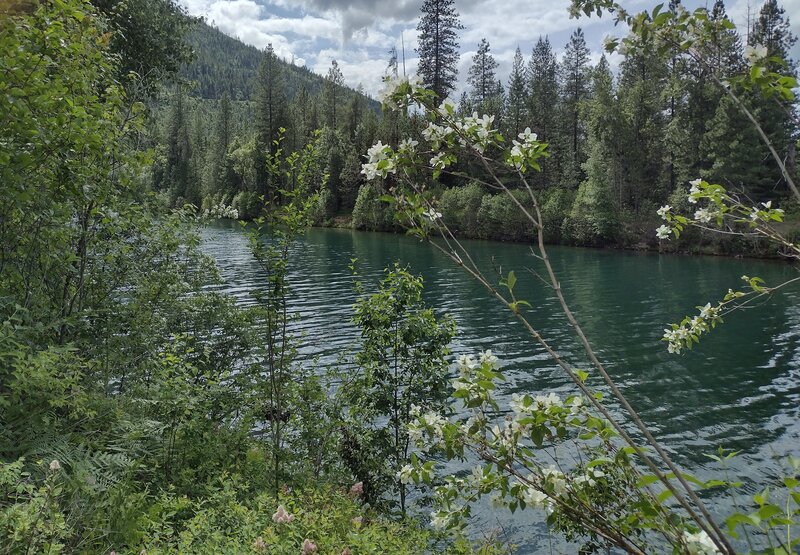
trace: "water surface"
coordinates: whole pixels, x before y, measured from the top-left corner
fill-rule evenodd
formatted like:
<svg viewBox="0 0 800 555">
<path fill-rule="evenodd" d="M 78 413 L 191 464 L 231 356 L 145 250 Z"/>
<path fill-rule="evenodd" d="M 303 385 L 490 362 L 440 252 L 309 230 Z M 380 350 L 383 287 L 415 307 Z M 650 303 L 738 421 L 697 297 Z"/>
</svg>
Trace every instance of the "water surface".
<svg viewBox="0 0 800 555">
<path fill-rule="evenodd" d="M 759 276 L 772 286 L 797 275 L 793 267 L 783 262 L 552 247 L 548 250 L 566 297 L 600 359 L 643 419 L 683 467 L 705 478 L 720 474 L 705 455 L 720 446 L 743 451 L 732 463 L 733 473 L 745 478 L 752 492 L 781 472 L 781 457 L 800 452 L 800 287 L 783 291 L 750 309 L 732 315 L 695 350 L 679 356 L 668 354 L 661 338 L 665 325 L 697 311 L 695 307 L 721 298 L 729 288 L 741 288 L 741 275 Z M 342 352 L 353 348 L 359 334 L 351 321 L 355 297 L 349 265 L 357 257 L 362 282 L 373 290 L 385 267 L 398 261 L 425 278 L 425 300 L 440 313 L 449 313 L 459 326 L 453 346 L 454 355 L 491 349 L 502 359 L 508 380 L 501 393 L 508 397 L 512 392 L 574 391 L 566 378 L 503 307 L 475 281 L 429 245 L 406 236 L 331 229 L 311 229 L 293 251 L 291 267 L 291 309 L 299 315 L 293 332 L 303 336 L 300 358 L 334 365 Z M 463 242 L 487 273 L 514 270 L 519 280 L 514 293 L 532 304 L 528 319 L 569 362 L 587 367 L 584 354 L 553 297 L 531 270 L 542 271 L 527 245 L 480 241 Z M 253 302 L 250 292 L 264 283 L 241 230 L 235 225 L 220 224 L 203 229 L 203 249 L 216 259 L 225 283 L 221 288 L 245 303 Z M 477 526 L 501 526 L 520 547 L 520 553 L 550 553 L 551 543 L 540 515 L 529 511 L 513 516 L 479 510 Z M 727 512 L 722 501 L 717 510 Z"/>
</svg>

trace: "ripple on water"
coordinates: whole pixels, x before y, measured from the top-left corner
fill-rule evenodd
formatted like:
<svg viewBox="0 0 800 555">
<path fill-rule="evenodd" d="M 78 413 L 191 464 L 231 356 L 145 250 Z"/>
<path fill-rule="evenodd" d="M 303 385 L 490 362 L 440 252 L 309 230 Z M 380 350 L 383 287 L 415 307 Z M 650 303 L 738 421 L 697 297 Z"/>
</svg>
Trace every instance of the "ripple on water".
<svg viewBox="0 0 800 555">
<path fill-rule="evenodd" d="M 779 293 L 765 305 L 731 316 L 695 350 L 679 357 L 668 355 L 660 339 L 665 326 L 741 284 L 740 275 L 758 275 L 771 284 L 791 276 L 791 267 L 773 262 L 703 257 L 680 257 L 553 247 L 549 252 L 565 295 L 594 348 L 626 396 L 681 465 L 704 478 L 719 473 L 704 455 L 722 446 L 744 451 L 731 461 L 731 474 L 740 476 L 754 492 L 763 485 L 763 477 L 780 474 L 780 458 L 790 454 L 800 455 L 800 296 L 796 290 Z M 519 391 L 556 391 L 567 395 L 573 388 L 540 346 L 531 343 L 519 325 L 475 283 L 431 247 L 404 236 L 312 228 L 292 252 L 290 306 L 299 316 L 292 324 L 292 333 L 302 337 L 301 360 L 318 359 L 323 366 L 336 364 L 340 353 L 356 344 L 359 332 L 352 323 L 352 306 L 356 299 L 348 266 L 357 257 L 362 282 L 373 291 L 385 267 L 397 259 L 425 277 L 425 300 L 440 313 L 449 313 L 457 322 L 457 334 L 452 347 L 454 356 L 490 348 L 503 360 L 508 382 L 497 392 L 502 400 Z M 516 296 L 531 302 L 530 319 L 545 338 L 572 364 L 589 369 L 586 360 L 553 295 L 526 268 L 541 270 L 525 245 L 464 241 L 478 263 L 491 272 L 493 267 L 517 271 Z M 238 227 L 219 225 L 203 229 L 203 250 L 217 260 L 224 283 L 218 288 L 245 304 L 254 303 L 252 292 L 264 285 L 260 270 L 251 256 L 247 239 Z M 524 553 L 550 552 L 550 542 L 542 515 L 526 512 L 502 516 L 501 524 Z M 488 510 L 477 511 L 477 528 L 496 528 L 498 515 Z M 720 501 L 716 509 L 723 514 L 727 506 Z"/>
</svg>

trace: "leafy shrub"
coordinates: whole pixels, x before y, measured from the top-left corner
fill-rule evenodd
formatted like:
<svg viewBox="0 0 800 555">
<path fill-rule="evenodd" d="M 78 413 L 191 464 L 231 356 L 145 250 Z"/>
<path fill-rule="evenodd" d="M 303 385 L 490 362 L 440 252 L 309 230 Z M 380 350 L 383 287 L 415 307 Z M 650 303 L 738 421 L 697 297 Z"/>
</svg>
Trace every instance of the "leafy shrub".
<svg viewBox="0 0 800 555">
<path fill-rule="evenodd" d="M 384 193 L 375 183 L 366 183 L 360 187 L 353 211 L 353 226 L 357 229 L 379 231 L 389 230 L 394 228 L 394 213 L 392 207 L 379 198 Z"/>
<path fill-rule="evenodd" d="M 245 220 L 251 220 L 259 216 L 263 206 L 263 202 L 259 194 L 253 191 L 241 191 L 235 195 L 232 201 L 231 206 L 238 211 L 239 218 Z"/>
<path fill-rule="evenodd" d="M 563 232 L 570 241 L 587 246 L 599 246 L 609 243 L 615 238 L 617 230 L 617 219 L 614 213 L 613 205 L 606 190 L 594 180 L 588 179 L 581 184 L 569 214 L 563 225 Z"/>
<path fill-rule="evenodd" d="M 481 230 L 478 219 L 478 214 L 485 193 L 479 184 L 473 182 L 463 187 L 456 187 L 445 190 L 440 197 L 439 206 L 444 222 L 455 233 L 467 237 L 476 238 L 481 237 Z"/>
<path fill-rule="evenodd" d="M 478 214 L 478 220 L 481 231 L 483 237 L 503 240 L 520 241 L 531 240 L 534 236 L 535 231 L 531 223 L 524 215 L 515 202 L 506 193 L 496 195 L 487 195 L 483 197 Z M 528 209 L 532 206 L 526 192 L 521 190 L 511 191 L 517 201 Z"/>
</svg>

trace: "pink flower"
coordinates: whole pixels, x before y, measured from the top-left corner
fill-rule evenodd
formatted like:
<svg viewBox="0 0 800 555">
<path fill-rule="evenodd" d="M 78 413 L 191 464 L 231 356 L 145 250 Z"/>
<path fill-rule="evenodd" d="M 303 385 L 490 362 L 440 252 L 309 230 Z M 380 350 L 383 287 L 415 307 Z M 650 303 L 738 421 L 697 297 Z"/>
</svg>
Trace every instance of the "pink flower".
<svg viewBox="0 0 800 555">
<path fill-rule="evenodd" d="M 351 487 L 349 491 L 349 494 L 354 497 L 359 497 L 363 495 L 364 488 L 363 487 L 363 482 L 359 481 L 352 486 Z"/>
<path fill-rule="evenodd" d="M 288 513 L 283 505 L 279 505 L 276 511 L 272 516 L 272 520 L 276 523 L 281 524 L 288 524 L 294 520 L 294 516 Z"/>
<path fill-rule="evenodd" d="M 303 555 L 310 555 L 317 552 L 317 545 L 310 540 L 306 538 L 303 542 L 302 547 L 302 551 Z"/>
<path fill-rule="evenodd" d="M 260 552 L 264 552 L 266 551 L 268 546 L 267 545 L 262 536 L 258 536 L 254 542 L 253 543 L 253 547 L 256 551 Z"/>
</svg>

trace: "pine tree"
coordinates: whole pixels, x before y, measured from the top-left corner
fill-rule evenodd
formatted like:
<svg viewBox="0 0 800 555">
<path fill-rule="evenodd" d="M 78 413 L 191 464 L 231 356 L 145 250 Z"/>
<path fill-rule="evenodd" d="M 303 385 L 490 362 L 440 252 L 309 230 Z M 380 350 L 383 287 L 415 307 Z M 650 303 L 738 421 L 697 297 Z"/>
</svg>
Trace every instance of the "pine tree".
<svg viewBox="0 0 800 555">
<path fill-rule="evenodd" d="M 199 203 L 199 198 L 188 198 L 198 196 L 193 194 L 190 165 L 191 159 L 191 147 L 189 139 L 187 120 L 185 110 L 185 96 L 182 88 L 178 87 L 174 97 L 168 125 L 165 172 L 166 182 L 170 189 L 173 199 L 184 202 Z"/>
<path fill-rule="evenodd" d="M 557 142 L 557 125 L 556 112 L 559 102 L 557 75 L 557 64 L 548 38 L 540 37 L 533 49 L 531 59 L 527 68 L 528 100 L 528 114 L 530 126 L 541 141 L 552 144 Z M 560 174 L 557 156 L 541 161 L 541 173 L 532 175 L 533 182 L 540 186 L 558 183 Z"/>
<path fill-rule="evenodd" d="M 524 65 L 523 58 L 520 48 L 517 47 L 514 58 L 511 72 L 509 77 L 507 103 L 506 108 L 506 118 L 507 134 L 515 138 L 524 128 L 523 124 L 525 119 L 526 86 Z"/>
<path fill-rule="evenodd" d="M 620 148 L 625 154 L 626 162 L 625 186 L 623 196 L 629 207 L 638 211 L 645 201 L 659 203 L 669 194 L 663 179 L 663 163 L 665 120 L 662 93 L 666 87 L 667 65 L 654 49 L 641 46 L 622 61 L 618 92 L 619 102 L 624 120 L 619 135 L 621 139 Z"/>
<path fill-rule="evenodd" d="M 785 9 L 777 4 L 777 0 L 766 0 L 760 10 L 758 19 L 754 23 L 753 28 L 749 36 L 749 44 L 754 45 L 761 45 L 767 47 L 767 57 L 778 57 L 786 61 L 793 70 L 794 63 L 787 57 L 798 38 L 791 32 L 790 20 L 785 17 Z M 773 67 L 773 71 L 781 71 L 782 67 Z"/>
<path fill-rule="evenodd" d="M 230 99 L 226 91 L 219 104 L 214 136 L 207 150 L 202 192 L 204 197 L 209 195 L 227 190 L 231 185 L 228 173 L 227 158 L 228 147 L 231 141 L 231 108 Z"/>
<path fill-rule="evenodd" d="M 562 157 L 564 161 L 562 180 L 566 186 L 574 185 L 582 181 L 582 171 L 581 166 L 586 157 L 585 150 L 585 127 L 581 119 L 581 106 L 590 93 L 589 80 L 589 51 L 581 28 L 578 28 L 571 36 L 566 46 L 563 62 L 561 68 L 562 98 L 561 111 L 565 142 L 564 143 L 565 150 Z"/>
<path fill-rule="evenodd" d="M 283 76 L 279 61 L 270 43 L 265 50 L 258 72 L 256 90 L 256 107 L 257 111 L 256 120 L 256 156 L 257 180 L 259 191 L 266 195 L 269 191 L 269 178 L 265 165 L 265 154 L 274 152 L 276 148 L 275 143 L 280 133 L 280 129 L 286 125 L 286 99 Z"/>
<path fill-rule="evenodd" d="M 490 52 L 490 45 L 486 39 L 482 39 L 477 51 L 472 60 L 473 64 L 470 68 L 468 78 L 468 82 L 472 88 L 471 97 L 474 103 L 480 106 L 484 106 L 491 98 L 497 94 L 497 89 L 495 72 L 498 66 L 498 64 Z"/>
<path fill-rule="evenodd" d="M 426 86 L 435 92 L 439 98 L 443 99 L 454 89 L 457 79 L 459 56 L 459 47 L 457 31 L 463 28 L 459 20 L 459 16 L 455 9 L 453 0 L 425 0 L 421 9 L 423 14 L 417 27 L 419 35 L 419 44 L 416 50 L 419 55 L 419 61 L 418 72 Z"/>
<path fill-rule="evenodd" d="M 257 110 L 257 130 L 260 146 L 270 152 L 274 150 L 274 141 L 278 135 L 279 128 L 285 125 L 285 115 L 286 97 L 282 70 L 278 59 L 274 52 L 271 43 L 266 48 L 258 71 L 256 96 Z"/>
<path fill-rule="evenodd" d="M 581 183 L 576 198 L 564 227 L 571 239 L 581 244 L 604 244 L 614 237 L 618 220 L 616 214 L 622 203 L 621 177 L 623 164 L 617 144 L 619 140 L 619 112 L 616 108 L 617 102 L 613 93 L 613 78 L 604 55 L 593 72 L 593 97 L 587 104 L 588 158 L 583 167 L 587 176 L 585 181 Z"/>
<path fill-rule="evenodd" d="M 338 103 L 341 102 L 344 83 L 344 78 L 336 60 L 333 59 L 326 78 L 323 92 L 326 123 L 331 129 L 337 129 L 338 119 Z"/>
<path fill-rule="evenodd" d="M 771 160 L 771 154 L 751 124 L 730 98 L 724 95 L 719 103 L 702 143 L 704 155 L 713 163 L 702 173 L 705 178 L 723 183 L 732 188 L 746 193 L 755 201 L 788 191 L 779 169 Z M 757 90 L 744 90 L 737 86 L 733 91 L 754 115 L 777 152 L 788 159 L 791 159 L 791 135 L 796 132 L 793 120 L 773 98 L 765 96 Z M 786 57 L 797 40 L 791 32 L 788 20 L 784 16 L 784 11 L 775 0 L 767 0 L 762 7 L 749 35 L 750 45 L 766 45 L 768 56 Z M 774 71 L 794 73 L 794 65 L 789 60 L 788 67 L 774 63 L 770 69 Z"/>
</svg>

